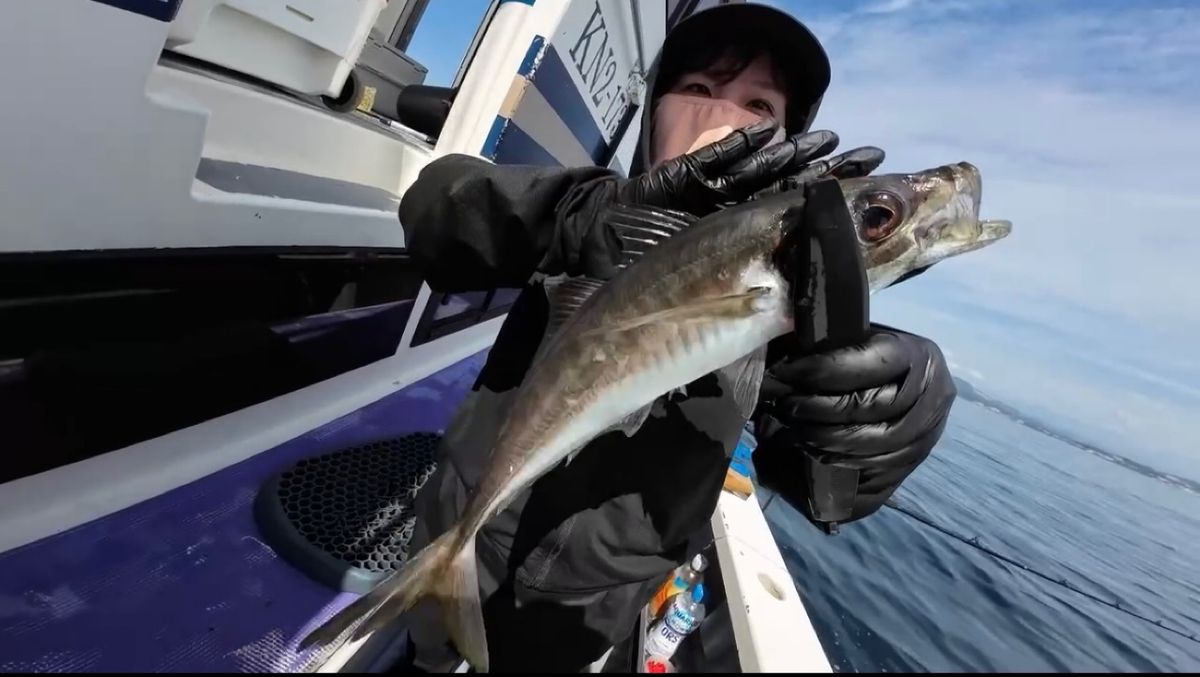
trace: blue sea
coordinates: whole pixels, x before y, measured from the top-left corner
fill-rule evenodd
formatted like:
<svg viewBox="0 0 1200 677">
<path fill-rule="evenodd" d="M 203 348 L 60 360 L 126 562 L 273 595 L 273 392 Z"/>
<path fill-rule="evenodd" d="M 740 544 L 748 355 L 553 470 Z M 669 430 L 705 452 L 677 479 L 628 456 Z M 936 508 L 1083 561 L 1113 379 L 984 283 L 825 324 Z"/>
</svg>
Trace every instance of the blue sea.
<svg viewBox="0 0 1200 677">
<path fill-rule="evenodd" d="M 1200 671 L 1200 645 L 1004 563 L 888 507 L 830 537 L 818 531 L 781 499 L 768 502 L 766 514 L 835 671 Z M 1200 496 L 1108 461 L 1035 430 L 975 402 L 958 399 L 939 447 L 894 495 L 897 503 L 940 525 L 1048 575 L 1200 639 Z"/>
</svg>

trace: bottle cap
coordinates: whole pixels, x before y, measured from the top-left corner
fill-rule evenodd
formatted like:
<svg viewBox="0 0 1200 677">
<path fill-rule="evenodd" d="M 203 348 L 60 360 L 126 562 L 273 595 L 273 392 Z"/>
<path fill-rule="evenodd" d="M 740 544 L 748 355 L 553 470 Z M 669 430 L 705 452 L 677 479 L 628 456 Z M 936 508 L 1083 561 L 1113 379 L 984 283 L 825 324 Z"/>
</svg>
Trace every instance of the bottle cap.
<svg viewBox="0 0 1200 677">
<path fill-rule="evenodd" d="M 702 601 L 705 591 L 703 583 L 698 583 L 693 589 L 693 601 L 698 603 Z"/>
<path fill-rule="evenodd" d="M 645 667 L 647 673 L 671 673 L 675 672 L 669 660 L 665 658 L 656 656 L 652 656 L 646 659 Z"/>
<path fill-rule="evenodd" d="M 691 565 L 693 569 L 698 572 L 702 572 L 706 569 L 708 562 L 703 556 L 704 555 L 698 553 L 694 557 Z"/>
</svg>

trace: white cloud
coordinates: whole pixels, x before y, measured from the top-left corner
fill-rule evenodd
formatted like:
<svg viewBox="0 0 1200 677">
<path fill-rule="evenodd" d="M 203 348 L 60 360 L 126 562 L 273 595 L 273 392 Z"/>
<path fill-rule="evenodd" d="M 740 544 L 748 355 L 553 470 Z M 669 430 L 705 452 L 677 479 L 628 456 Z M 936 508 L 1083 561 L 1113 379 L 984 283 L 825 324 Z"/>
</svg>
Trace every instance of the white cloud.
<svg viewBox="0 0 1200 677">
<path fill-rule="evenodd" d="M 956 373 L 988 373 L 988 391 L 1049 411 L 1099 441 L 1113 440 L 1125 451 L 1168 456 L 1174 472 L 1189 462 L 1194 477 L 1200 469 L 1200 425 L 1193 413 L 1200 409 L 1200 361 L 1193 355 L 1200 329 L 1200 153 L 1200 3 L 1047 3 L 1017 0 L 779 3 L 811 26 L 832 56 L 834 77 L 816 126 L 836 130 L 845 149 L 866 144 L 884 147 L 889 158 L 880 171 L 907 171 L 959 160 L 975 162 L 984 174 L 984 216 L 1013 220 L 1013 236 L 991 248 L 940 264 L 924 275 L 875 297 L 876 317 L 928 335 L 953 352 Z"/>
<path fill-rule="evenodd" d="M 916 0 L 882 0 L 882 1 L 868 6 L 861 11 L 866 14 L 886 14 L 905 10 L 910 8 L 914 5 Z"/>
</svg>

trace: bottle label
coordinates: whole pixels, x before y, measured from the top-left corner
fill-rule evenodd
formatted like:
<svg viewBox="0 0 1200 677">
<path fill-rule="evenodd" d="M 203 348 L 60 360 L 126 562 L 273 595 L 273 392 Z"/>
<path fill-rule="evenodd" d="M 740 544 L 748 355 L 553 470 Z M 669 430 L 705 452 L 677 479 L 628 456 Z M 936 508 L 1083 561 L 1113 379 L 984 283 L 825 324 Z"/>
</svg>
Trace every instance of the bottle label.
<svg viewBox="0 0 1200 677">
<path fill-rule="evenodd" d="M 650 637 L 647 643 L 647 648 L 657 655 L 668 657 L 674 654 L 675 649 L 682 640 L 683 636 L 675 631 L 664 623 L 662 622 L 656 624 Z"/>
<path fill-rule="evenodd" d="M 673 631 L 682 635 L 690 633 L 696 627 L 696 617 L 692 614 L 676 605 L 672 605 L 668 610 L 664 620 L 664 625 L 668 626 Z"/>
</svg>

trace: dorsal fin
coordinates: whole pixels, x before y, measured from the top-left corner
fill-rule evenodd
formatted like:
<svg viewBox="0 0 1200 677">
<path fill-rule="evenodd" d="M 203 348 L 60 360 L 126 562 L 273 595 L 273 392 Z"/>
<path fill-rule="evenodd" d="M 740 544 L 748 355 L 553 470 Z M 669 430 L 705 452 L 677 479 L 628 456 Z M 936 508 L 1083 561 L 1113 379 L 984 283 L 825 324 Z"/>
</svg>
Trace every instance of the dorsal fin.
<svg viewBox="0 0 1200 677">
<path fill-rule="evenodd" d="M 621 240 L 623 248 L 623 257 L 618 267 L 624 268 L 638 260 L 643 253 L 664 241 L 685 230 L 698 220 L 694 215 L 683 212 L 641 205 L 636 206 L 617 204 L 605 208 L 600 217 L 611 225 L 615 233 Z"/>
</svg>

